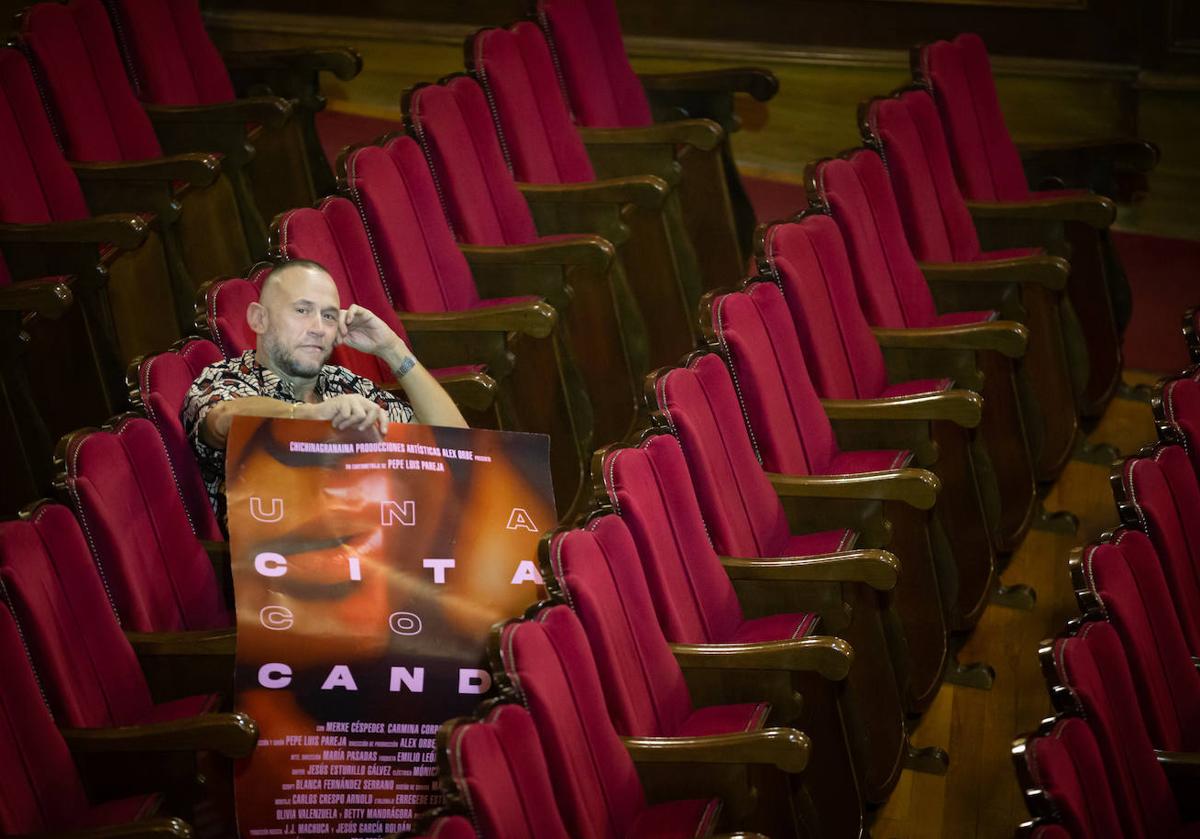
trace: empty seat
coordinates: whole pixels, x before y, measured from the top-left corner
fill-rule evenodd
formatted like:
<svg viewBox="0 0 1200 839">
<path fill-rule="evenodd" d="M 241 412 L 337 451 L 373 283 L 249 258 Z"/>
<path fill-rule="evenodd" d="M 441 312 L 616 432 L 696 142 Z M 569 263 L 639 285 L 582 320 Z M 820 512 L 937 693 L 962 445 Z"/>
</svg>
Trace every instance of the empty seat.
<svg viewBox="0 0 1200 839">
<path fill-rule="evenodd" d="M 1192 656 L 1200 656 L 1200 485 L 1186 453 L 1180 445 L 1159 445 L 1137 456 L 1128 458 L 1114 467 L 1111 484 L 1122 522 L 1128 527 L 1146 532 L 1157 551 L 1179 620 Z"/>
<path fill-rule="evenodd" d="M 875 330 L 922 330 L 926 344 L 974 352 L 983 376 L 984 409 L 980 425 L 998 489 L 997 548 L 1013 550 L 1030 525 L 1036 505 L 1033 465 L 1014 376 L 1026 378 L 1033 372 L 1023 361 L 1029 336 L 1026 329 L 1014 321 L 997 318 L 1021 315 L 1016 295 L 1007 295 L 1013 282 L 995 283 L 992 304 L 1005 308 L 970 309 L 956 296 L 963 284 L 940 283 L 932 289 L 909 248 L 887 173 L 878 154 L 862 148 L 809 164 L 806 175 L 810 201 L 831 214 L 842 233 L 862 313 Z M 1037 423 L 1039 440 L 1041 419 L 1031 410 L 1025 415 Z"/>
<path fill-rule="evenodd" d="M 1084 547 L 1071 561 L 1080 607 L 1101 616 L 1115 628 L 1123 644 L 1147 729 L 1155 748 L 1176 752 L 1200 752 L 1200 679 L 1175 612 L 1159 558 L 1146 534 L 1121 528 L 1113 535 Z"/>
<path fill-rule="evenodd" d="M 123 628 L 143 632 L 225 628 L 232 623 L 213 564 L 192 529 L 174 479 L 164 442 L 151 422 L 143 418 L 125 416 L 103 429 L 84 429 L 60 440 L 56 461 L 60 467 L 59 485 L 68 493 Z"/>
<path fill-rule="evenodd" d="M 1151 399 L 1160 441 L 1173 442 L 1182 445 L 1188 453 L 1196 473 L 1200 476 L 1200 381 L 1192 370 L 1186 373 L 1164 381 L 1159 392 Z"/>
<path fill-rule="evenodd" d="M 437 818 L 419 834 L 420 839 L 475 839 L 478 835 L 469 820 L 461 816 L 442 816 Z M 520 834 L 511 834 L 515 837 Z"/>
<path fill-rule="evenodd" d="M 1082 393 L 1088 373 L 1086 354 L 1069 301 L 1061 290 L 1070 268 L 1065 262 L 1029 247 L 985 252 L 968 207 L 955 181 L 935 105 L 925 91 L 910 91 L 894 97 L 871 100 L 863 106 L 859 117 L 865 141 L 883 156 L 911 249 L 919 261 L 938 265 L 972 263 L 1023 281 L 1022 302 L 1028 312 L 1026 323 L 1032 334 L 1025 361 L 1041 373 L 1033 381 L 1038 409 L 1046 415 L 1042 438 L 1033 440 L 1038 475 L 1045 480 L 1055 477 L 1069 459 L 1077 429 L 1076 393 Z M 1022 277 L 1041 277 L 1035 285 Z"/>
<path fill-rule="evenodd" d="M 556 798 L 569 836 L 582 838 L 615 836 L 708 835 L 720 818 L 722 801 L 703 795 L 648 804 L 642 778 L 671 783 L 664 788 L 694 796 L 697 789 L 713 789 L 711 771 L 717 761 L 724 764 L 740 753 L 739 762 L 763 763 L 785 771 L 800 772 L 808 762 L 809 744 L 806 736 L 791 729 L 768 729 L 731 735 L 682 738 L 675 740 L 629 738 L 621 743 L 608 716 L 599 676 L 581 625 L 567 606 L 555 606 L 541 610 L 534 619 L 508 622 L 492 630 L 492 669 L 498 683 L 521 701 L 532 717 L 556 791 Z M 729 801 L 735 819 L 739 816 L 737 802 Z M 668 761 L 659 771 L 651 764 Z"/>
<path fill-rule="evenodd" d="M 114 828 L 132 828 L 131 822 L 140 822 L 139 827 L 160 836 L 191 837 L 191 827 L 177 819 L 154 819 L 162 798 L 154 793 L 100 803 L 90 803 L 72 757 L 43 700 L 14 619 L 6 607 L 0 606 L 0 665 L 6 677 L 0 683 L 0 770 L 3 774 L 4 795 L 0 800 L 0 829 L 7 835 L 76 831 L 78 836 L 112 836 Z"/>
<path fill-rule="evenodd" d="M 744 266 L 721 162 L 724 131 L 719 124 L 706 119 L 631 128 L 581 129 L 572 125 L 570 104 L 560 86 L 547 33 L 531 22 L 518 22 L 505 29 L 486 29 L 474 34 L 468 47 L 468 66 L 490 95 L 516 178 L 527 182 L 565 182 L 640 175 L 656 175 L 672 186 L 668 221 L 680 268 L 697 275 L 689 280 L 709 289 L 723 286 L 742 272 Z"/>
<path fill-rule="evenodd" d="M 856 551 L 808 557 L 718 557 L 711 543 L 679 441 L 667 434 L 652 435 L 637 446 L 613 445 L 598 455 L 597 469 L 603 476 L 607 505 L 619 514 L 633 538 L 663 635 L 673 644 L 702 645 L 792 641 L 815 632 L 817 626 L 852 643 L 857 662 L 847 679 L 845 699 L 856 708 L 845 720 L 862 794 L 870 802 L 883 802 L 898 780 L 907 744 L 901 695 L 883 623 L 895 625 L 888 593 L 895 587 L 899 564 L 895 557 L 883 551 Z M 748 676 L 747 695 L 761 697 L 765 690 L 772 704 L 772 720 L 790 721 L 796 713 L 793 677 L 778 671 L 770 680 L 761 672 Z M 739 682 L 733 673 L 724 672 L 704 682 L 710 690 L 728 690 Z M 815 603 L 820 614 L 803 611 Z M 693 673 L 692 685 L 701 684 Z"/>
<path fill-rule="evenodd" d="M 756 220 L 733 158 L 729 137 L 740 126 L 735 111 L 735 94 L 744 93 L 761 102 L 771 99 L 778 90 L 779 82 L 769 70 L 747 67 L 636 76 L 629 62 L 613 0 L 536 0 L 536 16 L 553 47 L 552 55 L 573 113 L 581 126 L 596 129 L 623 127 L 644 128 L 681 117 L 714 119 L 724 130 L 720 160 L 743 251 L 748 253 Z M 709 171 L 715 161 L 692 150 L 683 160 L 683 193 L 687 201 L 711 182 Z"/>
<path fill-rule="evenodd" d="M 207 366 L 223 359 L 219 346 L 203 339 L 190 339 L 168 351 L 154 354 L 136 361 L 129 372 L 131 398 L 154 424 L 162 438 L 192 530 L 198 538 L 206 540 L 222 540 L 224 536 L 211 505 L 204 482 L 181 419 L 185 398 L 190 387 Z"/>
<path fill-rule="evenodd" d="M 543 547 L 542 563 L 553 573 L 546 577 L 548 588 L 572 607 L 588 637 L 615 730 L 624 737 L 682 737 L 758 730 L 770 723 L 793 726 L 810 733 L 815 749 L 807 780 L 823 836 L 859 837 L 863 828 L 862 804 L 840 712 L 841 683 L 853 665 L 853 650 L 843 639 L 809 634 L 789 643 L 762 641 L 731 645 L 687 645 L 671 649 L 659 624 L 635 544 L 623 520 L 612 514 L 592 519 L 585 528 L 559 530 Z M 785 706 L 794 704 L 787 694 L 794 690 L 804 695 L 802 715 L 775 707 L 772 698 L 782 695 Z M 758 807 L 787 809 L 786 797 L 760 801 Z M 751 668 L 755 684 L 747 684 L 740 669 Z M 771 679 L 771 670 L 784 670 L 784 680 Z M 797 795 L 803 795 L 799 778 L 791 779 Z M 706 680 L 709 689 L 696 691 L 696 680 Z M 767 688 L 768 681 L 784 685 L 782 692 Z M 694 682 L 685 681 L 685 668 Z"/>
</svg>

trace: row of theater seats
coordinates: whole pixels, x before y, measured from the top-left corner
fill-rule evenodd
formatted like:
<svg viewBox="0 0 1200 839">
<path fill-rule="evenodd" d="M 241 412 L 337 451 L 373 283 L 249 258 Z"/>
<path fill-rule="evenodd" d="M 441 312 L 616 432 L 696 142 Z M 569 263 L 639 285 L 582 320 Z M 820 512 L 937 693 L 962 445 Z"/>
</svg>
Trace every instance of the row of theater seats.
<svg viewBox="0 0 1200 839">
<path fill-rule="evenodd" d="M 1080 422 L 1101 412 L 1118 376 L 1123 287 L 1104 236 L 1112 202 L 1085 191 L 976 195 L 969 176 L 1013 188 L 1015 151 L 999 127 L 959 119 L 996 103 L 981 41 L 968 35 L 917 51 L 923 85 L 863 106 L 864 147 L 809 166 L 809 206 L 789 220 L 753 227 L 729 152 L 734 90 L 767 99 L 776 87 L 770 74 L 750 70 L 637 79 L 628 65 L 610 2 L 542 0 L 533 21 L 480 31 L 468 42 L 468 71 L 405 94 L 405 132 L 345 150 L 338 163 L 339 193 L 279 214 L 271 225 L 270 258 L 313 258 L 328 267 L 344 302 L 368 306 L 405 338 L 476 422 L 549 432 L 558 506 L 568 527 L 545 538 L 541 566 L 553 600 L 494 633 L 492 667 L 502 700 L 443 730 L 442 777 L 451 805 L 484 835 L 654 835 L 742 828 L 777 836 L 858 836 L 867 807 L 886 800 L 904 766 L 944 772 L 945 753 L 910 749 L 904 718 L 928 707 L 944 678 L 986 686 L 989 670 L 953 662 L 949 633 L 969 631 L 992 598 L 1023 599 L 1019 589 L 997 594 L 998 568 L 1039 514 L 1036 486 L 1053 480 L 1073 450 Z M 158 259 L 187 267 L 188 276 L 138 268 L 121 280 L 118 253 L 139 254 L 169 209 L 215 223 L 235 216 L 188 205 L 188 191 L 157 215 L 43 226 L 42 272 L 75 276 L 12 282 L 7 300 L 24 321 L 7 368 L 48 418 L 30 441 L 102 419 L 123 407 L 126 384 L 138 413 L 63 436 L 53 462 L 33 444 L 24 450 L 37 493 L 51 476 L 66 506 L 42 501 L 0 529 L 3 655 L 17 677 L 3 684 L 7 789 L 0 828 L 10 833 L 132 823 L 128 835 L 187 832 L 184 823 L 136 821 L 156 808 L 199 822 L 227 817 L 228 762 L 254 747 L 254 721 L 225 712 L 233 649 L 228 554 L 178 418 L 184 393 L 203 365 L 254 346 L 244 318 L 268 266 L 245 263 L 268 252 L 240 229 L 211 229 L 198 252 L 163 235 Z M 165 50 L 197 78 L 207 42 L 194 3 L 73 2 L 32 7 L 21 29 L 27 48 L 0 56 L 11 111 L 13 196 L 75 194 L 85 167 L 68 167 L 70 125 L 95 125 L 125 149 L 117 102 L 131 88 L 119 49 L 137 43 L 126 18 L 173 11 L 156 25 L 205 49 Z M 1149 145 L 1056 151 L 1064 184 L 1099 172 L 1111 192 L 1154 164 Z M 243 210 L 250 192 L 225 157 L 195 159 Z M 389 374 L 375 359 L 338 347 L 333 360 L 385 384 Z M 198 319 L 208 336 L 165 347 L 189 327 L 192 281 L 233 273 L 199 288 Z M 241 240 L 247 249 L 220 271 L 191 263 Z M 65 117 L 75 99 L 107 103 L 104 113 Z M 93 771 L 116 751 L 139 755 L 119 771 Z M 312 95 L 321 60 L 297 57 Z M 70 230 L 90 230 L 90 249 L 63 245 Z M 242 109 L 236 123 L 273 124 L 262 112 Z M 60 399 L 66 383 L 83 381 L 78 402 Z M 23 251 L 0 242 L 11 270 Z M 77 290 L 81 305 L 53 323 Z M 210 789 L 196 788 L 198 758 Z"/>
<path fill-rule="evenodd" d="M 1200 787 L 1200 621 L 1200 541 L 1195 530 L 1200 511 L 1200 365 L 1158 382 L 1152 402 L 1160 440 L 1113 465 L 1111 483 L 1121 523 L 1114 531 L 1071 553 L 1070 566 L 1081 616 L 1071 620 L 1056 638 L 1044 642 L 1038 654 L 1056 714 L 1036 731 L 1016 740 L 1012 750 L 1017 773 L 1033 819 L 1022 827 L 1022 835 L 1041 837 L 1161 837 L 1194 835 L 1200 822 L 1196 794 Z M 1195 330 L 1198 310 L 1190 310 L 1183 322 L 1193 360 L 1200 364 L 1200 344 Z"/>
</svg>

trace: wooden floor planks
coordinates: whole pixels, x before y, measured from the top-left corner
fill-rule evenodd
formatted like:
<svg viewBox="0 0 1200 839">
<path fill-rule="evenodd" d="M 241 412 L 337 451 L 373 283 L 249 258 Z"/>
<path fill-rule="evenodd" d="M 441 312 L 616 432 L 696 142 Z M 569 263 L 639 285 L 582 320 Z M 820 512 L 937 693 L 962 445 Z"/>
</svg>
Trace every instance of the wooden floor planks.
<svg viewBox="0 0 1200 839">
<path fill-rule="evenodd" d="M 1019 611 L 991 605 L 960 653 L 961 661 L 986 661 L 996 669 L 994 689 L 986 692 L 944 684 L 934 704 L 915 727 L 912 737 L 915 746 L 943 746 L 951 755 L 950 771 L 943 778 L 906 771 L 888 803 L 877 812 L 871 829 L 875 839 L 946 839 L 1011 837 L 1016 826 L 1027 817 L 1008 754 L 1014 736 L 1032 729 L 1051 711 L 1036 655 L 1039 641 L 1057 633 L 1067 619 L 1077 614 L 1067 564 L 1070 549 L 1115 526 L 1116 515 L 1108 482 L 1109 466 L 1073 460 L 1046 498 L 1048 509 L 1068 509 L 1081 519 L 1076 537 L 1031 530 L 1002 575 L 1006 584 L 1024 583 L 1035 588 L 1039 597 L 1033 611 Z M 1112 443 L 1125 455 L 1155 439 L 1150 409 L 1146 403 L 1116 398 L 1088 440 Z M 1129 383 L 1153 383 L 1157 376 L 1126 371 Z"/>
</svg>

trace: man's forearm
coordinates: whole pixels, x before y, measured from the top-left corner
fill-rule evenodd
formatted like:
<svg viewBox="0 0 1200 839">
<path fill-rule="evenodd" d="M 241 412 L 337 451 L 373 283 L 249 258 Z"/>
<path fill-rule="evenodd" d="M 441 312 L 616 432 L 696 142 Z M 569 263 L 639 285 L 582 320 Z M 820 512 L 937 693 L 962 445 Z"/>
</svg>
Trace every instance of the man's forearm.
<svg viewBox="0 0 1200 839">
<path fill-rule="evenodd" d="M 251 396 L 224 401 L 211 408 L 206 415 L 199 434 L 205 443 L 213 448 L 224 449 L 234 416 L 243 415 L 265 417 L 286 417 L 294 415 L 300 418 L 302 406 L 267 397 Z"/>
<path fill-rule="evenodd" d="M 381 357 L 390 367 L 405 391 L 417 421 L 422 424 L 466 428 L 467 424 L 460 411 L 440 384 L 406 348 L 397 348 L 381 353 Z"/>
</svg>

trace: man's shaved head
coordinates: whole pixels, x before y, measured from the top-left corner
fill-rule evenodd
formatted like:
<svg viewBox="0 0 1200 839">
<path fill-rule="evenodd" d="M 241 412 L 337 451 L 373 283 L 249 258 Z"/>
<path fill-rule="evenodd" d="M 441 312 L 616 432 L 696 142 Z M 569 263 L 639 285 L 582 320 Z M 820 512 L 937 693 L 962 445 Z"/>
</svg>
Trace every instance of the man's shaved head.
<svg viewBox="0 0 1200 839">
<path fill-rule="evenodd" d="M 257 303 L 251 305 L 247 312 L 248 323 L 257 335 L 260 358 L 272 369 L 293 378 L 310 378 L 316 376 L 331 354 L 336 334 L 340 304 L 336 283 L 321 264 L 307 260 L 289 260 L 274 267 L 263 281 Z"/>
<path fill-rule="evenodd" d="M 275 295 L 282 289 L 288 279 L 303 275 L 309 275 L 318 274 L 327 279 L 333 286 L 336 295 L 336 286 L 328 272 L 320 263 L 311 260 L 301 259 L 290 259 L 275 265 L 262 282 L 260 289 L 260 302 L 267 306 L 266 299 Z"/>
</svg>

